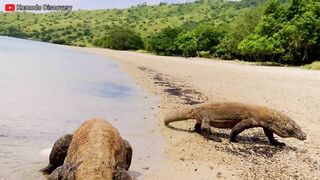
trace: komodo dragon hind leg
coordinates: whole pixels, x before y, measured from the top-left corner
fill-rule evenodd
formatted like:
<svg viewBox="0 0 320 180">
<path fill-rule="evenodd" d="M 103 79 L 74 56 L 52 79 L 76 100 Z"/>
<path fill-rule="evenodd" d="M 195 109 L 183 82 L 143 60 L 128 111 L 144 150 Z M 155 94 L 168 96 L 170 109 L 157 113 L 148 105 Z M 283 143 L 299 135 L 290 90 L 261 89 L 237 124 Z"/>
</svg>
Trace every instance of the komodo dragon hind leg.
<svg viewBox="0 0 320 180">
<path fill-rule="evenodd" d="M 202 124 L 198 122 L 196 123 L 194 128 L 196 133 L 201 133 L 201 126 Z"/>
<path fill-rule="evenodd" d="M 232 142 L 238 142 L 238 139 L 237 141 L 236 136 L 242 132 L 246 129 L 250 128 L 255 127 L 254 122 L 254 120 L 250 119 L 246 119 L 244 120 L 243 120 L 237 124 L 237 125 L 233 127 L 230 135 L 229 141 Z"/>
<path fill-rule="evenodd" d="M 117 169 L 115 174 L 113 178 L 113 180 L 134 180 L 134 177 L 130 175 L 127 171 L 123 170 L 121 170 Z"/>
<path fill-rule="evenodd" d="M 77 179 L 77 175 L 76 173 L 79 168 L 79 167 L 82 163 L 82 161 L 78 161 L 80 162 L 77 162 L 65 164 L 64 165 L 57 168 L 51 173 L 48 180 L 60 180 L 62 179 L 73 180 Z"/>
<path fill-rule="evenodd" d="M 210 123 L 210 118 L 206 116 L 202 116 L 201 119 L 202 119 L 201 130 L 200 134 L 204 136 L 206 139 L 211 140 L 218 142 L 222 142 L 222 140 L 218 137 L 212 134 Z"/>
<path fill-rule="evenodd" d="M 53 171 L 58 167 L 62 165 L 67 155 L 68 149 L 72 139 L 73 135 L 71 134 L 66 134 L 60 138 L 55 142 L 50 154 L 49 158 L 49 162 L 48 166 L 40 170 L 40 171 L 44 173 L 49 174 Z"/>
<path fill-rule="evenodd" d="M 62 178 L 60 177 L 63 169 L 63 166 L 59 166 L 61 167 L 56 168 L 50 175 L 48 179 L 49 180 L 58 180 Z"/>
<path fill-rule="evenodd" d="M 270 142 L 271 145 L 276 146 L 281 146 L 279 147 L 284 146 L 285 146 L 285 143 L 280 142 L 275 139 L 274 136 L 273 132 L 269 129 L 264 127 L 263 129 L 265 134 L 268 138 Z"/>
</svg>

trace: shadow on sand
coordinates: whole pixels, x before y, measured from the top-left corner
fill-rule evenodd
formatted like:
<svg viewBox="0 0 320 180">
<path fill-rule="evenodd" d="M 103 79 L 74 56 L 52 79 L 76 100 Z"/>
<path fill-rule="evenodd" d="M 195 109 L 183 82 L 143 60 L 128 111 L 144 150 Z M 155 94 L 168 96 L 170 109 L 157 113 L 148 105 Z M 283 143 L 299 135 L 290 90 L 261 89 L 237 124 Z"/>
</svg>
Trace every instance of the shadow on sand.
<svg viewBox="0 0 320 180">
<path fill-rule="evenodd" d="M 216 150 L 228 153 L 233 155 L 238 156 L 246 157 L 254 155 L 254 156 L 270 158 L 282 151 L 296 151 L 297 149 L 296 147 L 288 146 L 278 147 L 270 145 L 269 141 L 263 134 L 255 132 L 256 133 L 247 133 L 243 135 L 238 135 L 236 139 L 240 142 L 234 143 L 231 142 L 227 144 L 223 143 L 215 142 L 212 144 L 215 150 Z M 211 133 L 216 136 L 222 139 L 229 139 L 230 130 L 216 130 Z M 167 127 L 174 130 L 179 131 L 199 134 L 192 128 L 186 129 L 174 127 L 170 125 L 167 126 Z"/>
</svg>

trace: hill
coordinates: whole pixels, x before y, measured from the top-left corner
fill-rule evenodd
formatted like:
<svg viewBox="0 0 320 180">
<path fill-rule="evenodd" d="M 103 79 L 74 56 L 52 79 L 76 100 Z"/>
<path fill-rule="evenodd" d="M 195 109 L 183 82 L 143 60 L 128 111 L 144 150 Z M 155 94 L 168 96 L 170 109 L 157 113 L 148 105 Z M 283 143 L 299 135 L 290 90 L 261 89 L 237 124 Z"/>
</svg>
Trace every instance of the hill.
<svg viewBox="0 0 320 180">
<path fill-rule="evenodd" d="M 116 27 L 128 27 L 139 34 L 144 38 L 149 36 L 153 33 L 158 32 L 167 27 L 177 27 L 186 24 L 210 23 L 211 24 L 228 26 L 228 23 L 232 22 L 235 16 L 246 8 L 251 6 L 255 6 L 265 1 L 258 1 L 248 0 L 241 2 L 232 2 L 220 0 L 205 0 L 182 4 L 171 4 L 161 3 L 160 5 L 150 6 L 143 4 L 129 8 L 120 10 L 116 9 L 88 11 L 84 10 L 69 12 L 60 12 L 40 14 L 28 13 L 0 13 L 0 35 L 13 36 L 23 38 L 28 38 L 45 41 L 72 45 L 93 46 L 93 40 L 105 36 L 107 31 Z"/>
<path fill-rule="evenodd" d="M 225 59 L 238 59 L 249 61 L 271 62 L 275 64 L 282 64 L 299 65 L 311 63 L 320 59 L 320 0 L 249 0 L 235 1 L 213 0 L 200 0 L 182 4 L 170 4 L 162 3 L 158 5 L 150 6 L 143 4 L 125 9 L 115 9 L 87 11 L 83 10 L 68 12 L 61 12 L 37 14 L 31 13 L 0 13 L 0 35 L 34 39 L 54 43 L 78 46 L 92 46 L 123 50 L 146 50 L 160 55 L 181 56 L 219 57 Z"/>
</svg>

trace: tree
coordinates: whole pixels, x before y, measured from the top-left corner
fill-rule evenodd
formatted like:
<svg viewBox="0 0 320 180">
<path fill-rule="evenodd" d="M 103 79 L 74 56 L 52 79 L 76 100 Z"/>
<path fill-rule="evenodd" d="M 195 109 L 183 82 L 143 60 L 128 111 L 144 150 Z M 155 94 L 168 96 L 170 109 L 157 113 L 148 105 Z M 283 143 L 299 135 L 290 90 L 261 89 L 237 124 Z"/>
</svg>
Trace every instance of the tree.
<svg viewBox="0 0 320 180">
<path fill-rule="evenodd" d="M 283 50 L 279 48 L 276 40 L 272 38 L 268 38 L 267 36 L 251 35 L 250 35 L 244 39 L 239 45 L 239 51 L 248 59 L 252 61 L 265 61 L 266 56 L 267 57 L 271 57 L 278 54 L 279 53 Z"/>
<path fill-rule="evenodd" d="M 250 8 L 245 11 L 240 15 L 235 18 L 235 20 L 231 23 L 231 27 L 229 31 L 225 37 L 222 41 L 218 46 L 215 52 L 215 55 L 221 57 L 225 59 L 240 58 L 241 54 L 238 48 L 239 43 L 246 37 L 251 34 L 255 32 L 255 29 L 261 18 L 262 17 L 261 8 Z"/>
<path fill-rule="evenodd" d="M 182 30 L 181 28 L 173 28 L 169 27 L 164 29 L 158 33 L 152 35 L 147 41 L 147 50 L 154 52 L 161 55 L 180 55 L 181 53 L 178 48 L 176 44 L 176 38 Z"/>
<path fill-rule="evenodd" d="M 130 29 L 117 27 L 115 27 L 111 29 L 113 30 L 108 31 L 106 35 L 99 39 L 95 40 L 94 44 L 101 47 L 114 49 L 121 50 L 134 50 L 143 49 L 144 47 L 144 43 L 139 35 Z"/>
<path fill-rule="evenodd" d="M 176 44 L 181 51 L 184 56 L 196 56 L 198 52 L 203 51 L 207 51 L 211 52 L 220 42 L 224 36 L 224 33 L 220 31 L 215 29 L 214 27 L 206 25 L 199 25 L 199 26 L 191 30 L 185 30 L 183 31 L 178 35 Z"/>
<path fill-rule="evenodd" d="M 283 50 L 278 60 L 284 63 L 297 65 L 309 63 L 315 60 L 319 54 L 320 48 L 319 50 L 320 18 L 320 2 L 316 2 L 311 0 L 302 1 L 298 0 L 290 0 L 288 3 L 281 5 L 275 0 L 271 0 L 266 6 L 264 13 L 265 16 L 256 27 L 255 35 L 264 36 L 268 38 L 276 38 L 278 44 Z"/>
</svg>

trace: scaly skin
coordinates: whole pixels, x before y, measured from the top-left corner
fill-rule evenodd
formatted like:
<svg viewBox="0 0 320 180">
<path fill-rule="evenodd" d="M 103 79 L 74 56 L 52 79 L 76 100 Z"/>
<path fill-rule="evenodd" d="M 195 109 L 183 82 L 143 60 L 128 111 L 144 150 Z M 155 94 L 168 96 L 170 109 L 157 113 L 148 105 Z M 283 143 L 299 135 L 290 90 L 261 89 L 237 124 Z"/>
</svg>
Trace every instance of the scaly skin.
<svg viewBox="0 0 320 180">
<path fill-rule="evenodd" d="M 129 143 L 125 140 L 123 140 L 117 130 L 113 126 L 103 119 L 95 119 L 93 120 L 87 121 L 72 135 L 65 135 L 56 142 L 50 155 L 50 162 L 47 168 L 45 168 L 42 172 L 51 173 L 49 179 L 87 180 L 122 180 L 133 179 L 127 172 L 131 163 L 132 149 Z M 63 158 L 61 154 L 66 154 Z M 66 151 L 68 153 L 60 153 Z M 62 160 L 63 164 L 61 164 L 61 158 Z M 70 136 L 72 140 L 70 141 Z M 69 146 L 67 145 L 69 141 Z"/>
<path fill-rule="evenodd" d="M 247 104 L 232 102 L 220 102 L 222 103 L 217 103 L 197 105 L 187 108 L 173 111 L 167 114 L 164 120 L 166 126 L 169 126 L 169 123 L 178 121 L 182 121 L 190 119 L 195 119 L 196 121 L 195 130 L 203 135 L 207 138 L 216 141 L 221 142 L 221 139 L 213 135 L 211 131 L 211 127 L 222 128 L 232 128 L 229 141 L 237 143 L 236 136 L 246 129 L 257 127 L 262 127 L 266 136 L 268 137 L 271 145 L 282 146 L 286 144 L 278 142 L 274 137 L 273 134 L 274 133 L 283 138 L 293 137 L 302 140 L 306 140 L 306 134 L 301 129 L 297 123 L 284 114 L 269 108 L 262 106 L 256 106 Z"/>
</svg>

